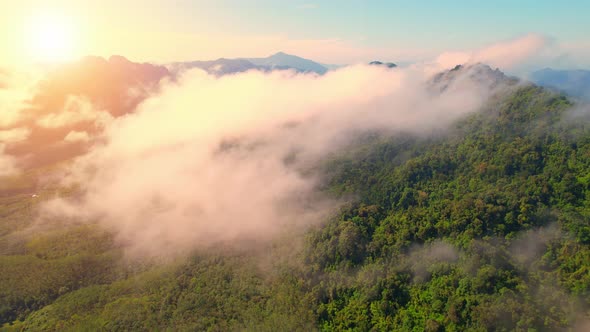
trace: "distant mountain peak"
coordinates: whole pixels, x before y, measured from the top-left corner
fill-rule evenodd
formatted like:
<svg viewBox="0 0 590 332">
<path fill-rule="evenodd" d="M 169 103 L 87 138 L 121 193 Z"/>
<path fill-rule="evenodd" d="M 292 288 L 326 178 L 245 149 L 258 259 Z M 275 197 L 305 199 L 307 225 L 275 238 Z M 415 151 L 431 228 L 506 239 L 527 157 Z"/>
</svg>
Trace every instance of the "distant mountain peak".
<svg viewBox="0 0 590 332">
<path fill-rule="evenodd" d="M 516 78 L 507 76 L 500 70 L 498 68 L 494 69 L 485 63 L 466 64 L 461 64 L 457 65 L 451 69 L 439 73 L 434 76 L 432 80 L 432 85 L 442 92 L 450 86 L 454 84 L 458 81 L 467 80 L 472 84 L 476 84 L 493 88 L 501 84 L 511 84 L 520 81 Z"/>
<path fill-rule="evenodd" d="M 328 71 L 328 68 L 314 61 L 280 51 L 266 58 L 249 58 L 247 60 L 259 66 L 266 67 L 270 69 L 294 69 L 301 72 L 314 72 L 319 74 L 323 74 Z"/>
<path fill-rule="evenodd" d="M 507 77 L 499 68 L 494 69 L 488 65 L 484 63 L 466 64 L 459 64 L 449 70 L 441 72 L 436 76 L 451 76 L 456 75 L 460 73 L 468 73 L 473 76 L 479 76 L 483 75 L 491 77 L 495 77 L 499 79 Z"/>
<path fill-rule="evenodd" d="M 171 64 L 173 71 L 177 71 L 190 68 L 200 68 L 211 74 L 218 75 L 223 75 L 253 70 L 267 71 L 276 70 L 294 70 L 300 72 L 312 72 L 322 74 L 328 71 L 327 67 L 311 60 L 279 51 L 279 52 L 264 58 L 233 58 L 235 59 L 220 58 L 216 60 L 204 61 L 195 61 L 175 63 Z"/>
<path fill-rule="evenodd" d="M 369 62 L 369 65 L 384 66 L 386 66 L 388 68 L 394 68 L 398 66 L 394 63 L 390 62 L 383 63 L 385 62 L 377 61 L 378 60 Z"/>
<path fill-rule="evenodd" d="M 285 53 L 281 51 L 282 52 L 278 52 L 266 58 L 261 58 L 264 59 L 282 59 L 286 60 L 291 59 L 299 59 L 313 62 L 314 61 L 310 60 L 294 55 Z"/>
</svg>

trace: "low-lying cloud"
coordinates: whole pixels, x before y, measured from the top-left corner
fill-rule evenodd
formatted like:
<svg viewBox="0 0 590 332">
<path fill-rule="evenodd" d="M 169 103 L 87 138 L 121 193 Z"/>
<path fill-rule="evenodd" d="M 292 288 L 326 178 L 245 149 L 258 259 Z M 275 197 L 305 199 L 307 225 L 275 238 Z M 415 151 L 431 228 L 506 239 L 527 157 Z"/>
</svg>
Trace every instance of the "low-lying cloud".
<svg viewBox="0 0 590 332">
<path fill-rule="evenodd" d="M 483 63 L 506 70 L 513 70 L 517 67 L 526 63 L 530 63 L 537 54 L 548 46 L 549 42 L 548 38 L 537 34 L 529 34 L 518 38 L 497 43 L 478 49 L 470 51 L 464 51 L 446 52 L 439 55 L 435 62 L 443 68 L 451 68 L 457 64 L 470 63 Z"/>
<path fill-rule="evenodd" d="M 62 215 L 100 221 L 118 234 L 118 239 L 134 252 L 151 255 L 167 255 L 222 243 L 263 242 L 282 232 L 298 230 L 323 220 L 337 203 L 315 191 L 320 175 L 313 171 L 319 160 L 328 153 L 336 152 L 352 143 L 356 135 L 367 131 L 428 133 L 443 128 L 459 117 L 480 107 L 490 92 L 490 86 L 478 85 L 458 77 L 441 94 L 428 83 L 429 77 L 417 68 L 391 70 L 374 66 L 353 66 L 330 72 L 322 76 L 284 71 L 267 73 L 251 72 L 214 78 L 199 70 L 187 72 L 175 82 L 164 83 L 160 93 L 144 101 L 134 113 L 110 121 L 103 135 L 87 154 L 77 159 L 69 171 L 68 183 L 78 183 L 82 192 L 74 197 L 52 200 L 44 208 L 45 215 Z"/>
<path fill-rule="evenodd" d="M 107 111 L 96 110 L 94 106 L 87 99 L 77 96 L 69 96 L 65 103 L 64 108 L 44 115 L 36 120 L 37 125 L 43 128 L 59 128 L 72 126 L 84 122 L 89 122 L 93 123 L 97 126 L 102 127 L 112 120 L 112 116 Z"/>
</svg>

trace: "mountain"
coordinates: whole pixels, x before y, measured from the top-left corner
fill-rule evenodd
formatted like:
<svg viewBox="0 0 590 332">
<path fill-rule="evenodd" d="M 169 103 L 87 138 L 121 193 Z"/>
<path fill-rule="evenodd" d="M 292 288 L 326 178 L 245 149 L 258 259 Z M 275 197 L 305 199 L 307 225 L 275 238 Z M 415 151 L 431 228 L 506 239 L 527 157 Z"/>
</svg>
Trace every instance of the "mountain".
<svg viewBox="0 0 590 332">
<path fill-rule="evenodd" d="M 253 63 L 253 64 L 271 69 L 294 69 L 301 72 L 314 72 L 318 74 L 323 74 L 327 72 L 328 68 L 316 62 L 296 56 L 287 54 L 282 52 L 280 52 L 265 58 L 248 58 L 247 60 Z"/>
<path fill-rule="evenodd" d="M 395 63 L 389 62 L 384 63 L 380 61 L 373 61 L 369 62 L 369 66 L 370 65 L 384 66 L 388 68 L 394 68 L 398 66 Z"/>
<path fill-rule="evenodd" d="M 194 61 L 173 63 L 170 67 L 173 72 L 193 68 L 200 68 L 213 75 L 219 76 L 236 73 L 244 72 L 250 70 L 270 71 L 275 70 L 293 70 L 304 73 L 313 72 L 319 74 L 323 74 L 327 72 L 328 68 L 314 61 L 291 55 L 280 52 L 265 58 L 243 58 L 229 59 L 221 58 L 216 60 L 204 61 Z"/>
<path fill-rule="evenodd" d="M 549 68 L 547 68 L 536 71 L 531 74 L 530 79 L 535 83 L 539 85 L 555 89 L 559 91 L 564 92 L 572 96 L 590 100 L 590 70 L 557 70 Z"/>
<path fill-rule="evenodd" d="M 465 65 L 458 65 L 448 71 L 444 71 L 437 74 L 432 78 L 431 83 L 433 89 L 438 92 L 442 92 L 454 84 L 462 84 L 473 85 L 486 88 L 487 89 L 492 89 L 501 85 L 512 85 L 518 82 L 520 79 L 513 77 L 509 77 L 497 68 L 493 69 L 488 65 L 480 63 Z"/>
<path fill-rule="evenodd" d="M 38 169 L 15 178 L 3 179 L 0 194 L 0 322 L 5 331 L 106 330 L 333 331 L 586 331 L 590 304 L 590 132 L 586 123 L 568 121 L 573 103 L 565 96 L 532 84 L 511 84 L 515 80 L 486 65 L 459 66 L 435 76 L 432 84 L 437 91 L 456 87 L 454 83 L 484 84 L 484 88 L 508 83 L 477 112 L 467 114 L 444 132 L 431 135 L 369 135 L 341 152 L 327 155 L 315 168 L 323 180 L 317 185 L 323 194 L 347 202 L 332 217 L 303 234 L 289 233 L 272 244 L 257 250 L 201 250 L 184 259 L 169 259 L 162 262 L 134 261 L 122 250 L 125 240 L 94 223 L 79 223 L 74 220 L 57 220 L 53 228 L 34 228 L 42 201 L 61 194 L 77 197 L 77 188 L 62 188 L 48 181 L 51 169 Z"/>
</svg>

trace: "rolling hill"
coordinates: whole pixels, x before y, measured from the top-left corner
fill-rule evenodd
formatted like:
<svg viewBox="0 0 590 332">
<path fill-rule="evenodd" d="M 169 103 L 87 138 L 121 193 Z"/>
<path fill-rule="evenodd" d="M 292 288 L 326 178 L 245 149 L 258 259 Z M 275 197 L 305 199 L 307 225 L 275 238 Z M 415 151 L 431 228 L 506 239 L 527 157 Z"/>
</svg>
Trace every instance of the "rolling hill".
<svg viewBox="0 0 590 332">
<path fill-rule="evenodd" d="M 590 298 L 590 132 L 587 123 L 571 120 L 569 113 L 574 104 L 567 97 L 535 85 L 518 82 L 483 64 L 470 67 L 458 66 L 433 78 L 432 94 L 446 90 L 461 72 L 470 84 L 506 84 L 507 88 L 496 93 L 480 111 L 466 115 L 448 129 L 424 135 L 368 133 L 343 152 L 327 155 L 312 169 L 323 176 L 319 191 L 347 202 L 321 226 L 309 228 L 304 234 L 287 234 L 262 247 L 201 250 L 185 257 L 161 262 L 128 260 L 114 234 L 96 224 L 53 220 L 50 228 L 29 232 L 37 205 L 54 194 L 75 195 L 76 188 L 62 188 L 48 182 L 36 197 L 18 192 L 0 198 L 0 323 L 6 331 L 69 330 L 169 330 L 336 331 L 347 330 L 370 331 L 497 331 L 559 330 L 587 325 Z M 56 169 L 41 169 L 2 181 L 3 186 L 17 188 L 52 173 Z"/>
</svg>

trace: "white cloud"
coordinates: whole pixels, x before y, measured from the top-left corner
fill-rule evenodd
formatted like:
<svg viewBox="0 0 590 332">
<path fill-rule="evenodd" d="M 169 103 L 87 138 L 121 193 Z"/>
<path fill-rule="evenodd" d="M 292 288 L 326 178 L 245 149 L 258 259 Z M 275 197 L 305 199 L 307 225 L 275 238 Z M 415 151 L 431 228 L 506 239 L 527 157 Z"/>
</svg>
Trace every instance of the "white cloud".
<svg viewBox="0 0 590 332">
<path fill-rule="evenodd" d="M 0 72 L 0 128 L 8 128 L 13 126 L 24 118 L 23 109 L 29 106 L 29 102 L 35 91 L 36 86 L 41 74 L 37 72 L 16 69 L 9 70 L 3 68 Z"/>
<path fill-rule="evenodd" d="M 88 133 L 84 131 L 71 131 L 64 137 L 64 141 L 69 143 L 84 142 L 88 142 L 90 138 Z"/>
<path fill-rule="evenodd" d="M 46 128 L 59 128 L 74 125 L 83 122 L 92 122 L 101 127 L 105 126 L 108 122 L 112 120 L 112 116 L 107 111 L 97 111 L 91 103 L 85 98 L 74 96 L 69 96 L 62 110 L 44 115 L 36 121 L 39 126 Z"/>
<path fill-rule="evenodd" d="M 322 76 L 281 71 L 269 73 L 251 72 L 217 78 L 198 70 L 188 72 L 177 82 L 164 86 L 161 92 L 142 103 L 135 113 L 114 120 L 107 126 L 104 140 L 74 164 L 68 180 L 80 183 L 83 195 L 73 200 L 54 200 L 47 205 L 45 212 L 102 220 L 108 227 L 117 231 L 120 239 L 136 252 L 152 255 L 165 255 L 221 243 L 239 243 L 243 240 L 264 241 L 287 229 L 298 229 L 322 220 L 335 204 L 314 191 L 318 175 L 309 172 L 319 159 L 350 144 L 354 134 L 368 130 L 430 132 L 436 128 L 443 128 L 459 116 L 477 109 L 486 96 L 489 87 L 478 87 L 471 84 L 455 88 L 451 87 L 442 95 L 435 94 L 426 87 L 424 73 L 416 69 L 390 70 L 374 66 L 355 66 L 338 70 Z"/>
<path fill-rule="evenodd" d="M 548 41 L 545 37 L 535 34 L 530 34 L 525 36 L 511 40 L 497 43 L 477 50 L 469 51 L 444 52 L 436 58 L 435 63 L 441 68 L 451 68 L 457 64 L 474 63 L 482 62 L 493 67 L 498 67 L 504 70 L 509 70 L 530 61 L 536 55 L 548 45 Z"/>
<path fill-rule="evenodd" d="M 19 142 L 24 140 L 28 138 L 31 132 L 30 129 L 22 127 L 18 127 L 20 128 L 15 128 L 7 130 L 0 130 L 0 143 L 10 143 Z"/>
</svg>

